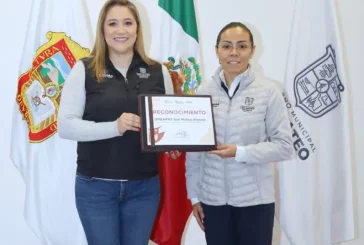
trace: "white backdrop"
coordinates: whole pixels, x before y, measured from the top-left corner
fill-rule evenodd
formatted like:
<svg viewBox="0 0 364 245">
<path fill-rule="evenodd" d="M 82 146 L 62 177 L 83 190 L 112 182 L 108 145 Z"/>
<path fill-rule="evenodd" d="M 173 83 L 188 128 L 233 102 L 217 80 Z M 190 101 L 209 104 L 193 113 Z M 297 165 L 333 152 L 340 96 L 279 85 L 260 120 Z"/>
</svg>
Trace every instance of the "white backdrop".
<svg viewBox="0 0 364 245">
<path fill-rule="evenodd" d="M 20 59 L 25 36 L 26 25 L 30 11 L 31 0 L 22 0 L 20 5 L 20 1 L 1 1 L 0 6 L 0 33 L 2 33 L 0 41 L 0 52 L 1 56 L 0 69 L 2 76 L 0 98 L 1 115 L 0 120 L 1 135 L 0 140 L 0 245 L 41 245 L 35 236 L 26 225 L 23 218 L 24 185 L 20 175 L 10 161 L 9 156 L 11 121 Z M 266 76 L 278 81 L 282 81 L 284 77 L 284 70 L 289 38 L 289 34 L 293 11 L 293 0 L 224 0 L 222 5 L 220 0 L 195 0 L 199 30 L 200 42 L 203 58 L 201 66 L 205 78 L 212 75 L 218 64 L 214 51 L 214 46 L 218 32 L 227 23 L 233 21 L 240 21 L 246 23 L 251 27 L 257 46 L 254 62 Z M 353 122 L 352 132 L 354 148 L 353 147 L 354 163 L 353 170 L 356 235 L 357 239 L 341 245 L 364 245 L 364 209 L 358 207 L 364 207 L 364 165 L 364 153 L 362 149 L 364 144 L 364 131 L 360 125 L 364 125 L 364 115 L 362 107 L 364 103 L 364 97 L 361 92 L 364 88 L 364 83 L 361 70 L 363 65 L 361 58 L 364 57 L 364 35 L 360 23 L 364 23 L 364 0 L 337 0 L 346 61 L 349 79 L 346 83 L 350 90 L 351 95 Z M 196 228 L 196 224 L 193 220 L 188 227 L 185 236 L 185 245 L 198 245 L 203 244 L 203 234 Z M 94 31 L 96 26 L 97 16 L 104 0 L 87 0 Z M 279 235 L 279 225 L 275 226 L 275 245 L 278 245 Z"/>
</svg>

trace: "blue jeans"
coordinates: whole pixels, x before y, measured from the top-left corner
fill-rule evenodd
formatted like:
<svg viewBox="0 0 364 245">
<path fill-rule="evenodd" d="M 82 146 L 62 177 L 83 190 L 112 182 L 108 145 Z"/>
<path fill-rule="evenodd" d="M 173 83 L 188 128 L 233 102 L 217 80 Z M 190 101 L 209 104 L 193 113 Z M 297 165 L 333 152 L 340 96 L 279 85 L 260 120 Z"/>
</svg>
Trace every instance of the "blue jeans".
<svg viewBox="0 0 364 245">
<path fill-rule="evenodd" d="M 77 210 L 88 241 L 88 245 L 147 245 L 150 237 L 155 217 L 158 209 L 160 197 L 160 191 L 159 176 L 144 180 L 134 180 L 125 182 L 104 180 L 97 179 L 77 173 L 75 188 Z"/>
</svg>

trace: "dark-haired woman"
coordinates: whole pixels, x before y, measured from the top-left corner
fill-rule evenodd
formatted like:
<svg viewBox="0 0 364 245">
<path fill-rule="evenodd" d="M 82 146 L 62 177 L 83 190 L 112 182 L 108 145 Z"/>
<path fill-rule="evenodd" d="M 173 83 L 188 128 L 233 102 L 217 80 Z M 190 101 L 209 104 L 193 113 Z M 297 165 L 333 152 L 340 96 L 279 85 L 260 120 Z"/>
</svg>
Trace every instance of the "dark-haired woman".
<svg viewBox="0 0 364 245">
<path fill-rule="evenodd" d="M 193 213 L 199 225 L 205 232 L 207 245 L 271 245 L 274 219 L 273 162 L 289 159 L 293 152 L 290 123 L 282 94 L 279 87 L 272 82 L 264 79 L 257 79 L 250 64 L 250 60 L 254 54 L 255 48 L 253 36 L 250 30 L 242 23 L 233 22 L 225 26 L 220 32 L 217 39 L 215 50 L 221 66 L 217 70 L 211 81 L 203 83 L 197 93 L 212 96 L 217 138 L 219 144 L 216 150 L 209 152 L 187 153 L 186 162 L 186 174 L 188 195 L 193 205 Z"/>
</svg>

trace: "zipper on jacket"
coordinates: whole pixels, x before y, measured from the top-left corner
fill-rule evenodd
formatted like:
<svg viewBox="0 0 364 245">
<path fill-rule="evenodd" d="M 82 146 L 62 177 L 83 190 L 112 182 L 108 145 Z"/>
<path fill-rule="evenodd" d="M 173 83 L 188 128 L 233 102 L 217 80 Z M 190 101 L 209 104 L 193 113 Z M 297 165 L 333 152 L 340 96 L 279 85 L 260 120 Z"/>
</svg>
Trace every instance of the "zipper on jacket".
<svg viewBox="0 0 364 245">
<path fill-rule="evenodd" d="M 129 108 L 131 104 L 130 103 L 130 97 L 128 85 L 128 81 L 126 75 L 125 78 L 122 74 L 122 78 L 123 76 L 125 81 L 124 84 L 124 85 L 126 92 L 128 106 Z"/>
<path fill-rule="evenodd" d="M 225 200 L 226 206 L 228 203 L 228 191 L 227 174 L 227 161 L 228 160 L 224 159 L 224 174 L 225 196 Z M 232 98 L 229 97 L 229 103 L 228 107 L 226 120 L 225 123 L 225 131 L 224 140 L 224 144 L 228 143 L 227 141 L 226 143 L 227 133 L 227 128 L 229 117 L 232 102 Z"/>
</svg>

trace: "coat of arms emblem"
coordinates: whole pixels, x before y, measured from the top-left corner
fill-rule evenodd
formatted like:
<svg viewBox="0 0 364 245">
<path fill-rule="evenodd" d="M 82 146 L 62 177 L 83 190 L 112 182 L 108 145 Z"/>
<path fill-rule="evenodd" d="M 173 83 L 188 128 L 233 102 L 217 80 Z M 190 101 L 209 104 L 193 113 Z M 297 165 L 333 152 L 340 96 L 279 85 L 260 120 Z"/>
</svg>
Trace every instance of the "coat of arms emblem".
<svg viewBox="0 0 364 245">
<path fill-rule="evenodd" d="M 49 32 L 45 35 L 49 41 L 37 49 L 31 68 L 28 71 L 20 76 L 18 81 L 17 96 L 17 101 L 20 111 L 27 122 L 29 130 L 29 142 L 41 142 L 54 135 L 57 131 L 57 116 L 60 100 L 62 88 L 66 79 L 72 68 L 78 59 L 85 57 L 89 55 L 89 50 L 82 47 L 64 33 Z"/>
<path fill-rule="evenodd" d="M 193 95 L 196 93 L 197 89 L 201 83 L 202 77 L 201 78 L 200 68 L 195 58 L 194 57 L 184 58 L 179 59 L 177 64 L 174 57 L 169 57 L 167 62 L 163 65 L 166 65 L 168 69 L 172 79 L 174 90 L 175 95 Z"/>
<path fill-rule="evenodd" d="M 339 105 L 341 101 L 341 97 L 340 92 L 344 92 L 344 87 L 341 82 L 337 69 L 335 52 L 331 45 L 326 47 L 326 54 L 321 57 L 310 65 L 296 76 L 294 82 L 294 92 L 296 100 L 296 106 L 300 108 L 309 115 L 314 118 L 318 118 L 324 115 Z"/>
</svg>

